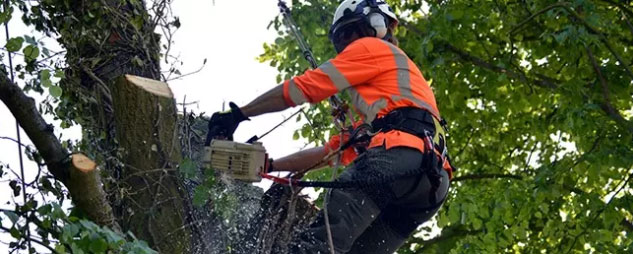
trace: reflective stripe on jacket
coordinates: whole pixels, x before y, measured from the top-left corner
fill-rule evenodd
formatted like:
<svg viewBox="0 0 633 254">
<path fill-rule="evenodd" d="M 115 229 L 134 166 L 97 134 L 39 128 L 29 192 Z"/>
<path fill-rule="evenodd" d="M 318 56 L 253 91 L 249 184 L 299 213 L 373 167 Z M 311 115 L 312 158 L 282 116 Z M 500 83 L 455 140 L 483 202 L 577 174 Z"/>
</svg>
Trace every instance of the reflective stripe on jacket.
<svg viewBox="0 0 633 254">
<path fill-rule="evenodd" d="M 369 123 L 377 117 L 382 117 L 394 109 L 401 107 L 418 107 L 426 110 L 440 120 L 440 116 L 432 90 L 417 67 L 400 48 L 386 41 L 371 37 L 364 37 L 353 42 L 334 58 L 324 63 L 315 70 L 310 70 L 283 83 L 285 102 L 292 107 L 306 102 L 315 103 L 325 99 L 341 91 L 346 91 L 350 94 L 353 106 L 365 122 Z M 397 146 L 403 146 L 415 148 L 424 153 L 424 142 L 414 135 L 399 131 L 392 131 L 385 133 L 380 133 L 373 137 L 370 143 L 369 148 L 385 144 L 387 149 Z"/>
</svg>

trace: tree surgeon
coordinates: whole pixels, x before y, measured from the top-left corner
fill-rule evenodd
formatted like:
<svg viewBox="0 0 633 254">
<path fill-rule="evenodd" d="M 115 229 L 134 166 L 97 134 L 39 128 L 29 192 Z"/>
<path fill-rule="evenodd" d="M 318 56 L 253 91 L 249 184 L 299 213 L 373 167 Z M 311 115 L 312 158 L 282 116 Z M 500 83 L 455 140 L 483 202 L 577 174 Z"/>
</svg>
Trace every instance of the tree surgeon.
<svg viewBox="0 0 633 254">
<path fill-rule="evenodd" d="M 315 70 L 311 70 L 290 79 L 260 96 L 244 107 L 233 106 L 231 111 L 214 113 L 209 124 L 210 135 L 230 138 L 240 122 L 261 114 L 279 111 L 308 102 L 316 103 L 342 91 L 347 91 L 351 96 L 353 106 L 365 123 L 370 123 L 376 133 L 370 140 L 366 151 L 354 159 L 356 153 L 350 148 L 344 152 L 343 163 L 353 162 L 336 181 L 349 181 L 354 179 L 383 178 L 395 175 L 409 175 L 414 172 L 413 177 L 402 177 L 369 186 L 364 184 L 353 188 L 332 189 L 327 207 L 335 253 L 394 253 L 420 224 L 428 220 L 436 213 L 447 196 L 452 169 L 446 155 L 445 132 L 433 93 L 419 69 L 398 46 L 392 34 L 398 23 L 396 16 L 383 0 L 344 0 L 337 9 L 328 35 L 338 54 Z M 277 171 L 296 171 L 315 164 L 338 146 L 340 139 L 333 139 L 324 146 L 309 149 L 272 161 L 270 169 Z M 292 253 L 330 253 L 324 215 L 321 211 L 315 221 L 291 246 Z"/>
</svg>

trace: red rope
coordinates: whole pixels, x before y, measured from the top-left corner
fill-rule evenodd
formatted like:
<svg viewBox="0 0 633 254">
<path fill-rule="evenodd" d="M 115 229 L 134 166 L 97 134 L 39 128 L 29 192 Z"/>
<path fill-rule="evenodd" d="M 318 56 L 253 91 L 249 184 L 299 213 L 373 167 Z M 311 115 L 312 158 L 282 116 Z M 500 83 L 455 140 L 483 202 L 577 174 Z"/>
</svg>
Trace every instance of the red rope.
<svg viewBox="0 0 633 254">
<path fill-rule="evenodd" d="M 268 179 L 276 183 L 287 185 L 291 185 L 291 181 L 293 186 L 294 185 L 298 182 L 297 181 L 296 179 L 291 179 L 283 177 L 279 177 L 275 176 L 262 172 L 261 171 L 260 176 L 263 178 Z"/>
</svg>

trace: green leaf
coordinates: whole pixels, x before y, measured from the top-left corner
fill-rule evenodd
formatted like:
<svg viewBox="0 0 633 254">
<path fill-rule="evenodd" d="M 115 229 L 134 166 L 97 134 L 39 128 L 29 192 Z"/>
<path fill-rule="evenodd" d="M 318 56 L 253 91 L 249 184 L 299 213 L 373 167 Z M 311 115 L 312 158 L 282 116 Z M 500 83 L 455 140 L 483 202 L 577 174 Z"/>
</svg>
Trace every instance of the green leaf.
<svg viewBox="0 0 633 254">
<path fill-rule="evenodd" d="M 42 206 L 37 209 L 38 213 L 40 213 L 42 215 L 48 215 L 52 210 L 52 206 L 49 204 L 47 204 Z"/>
<path fill-rule="evenodd" d="M 51 96 L 57 98 L 61 97 L 63 92 L 61 87 L 57 86 L 50 86 L 49 88 L 49 92 Z"/>
<path fill-rule="evenodd" d="M 80 220 L 79 223 L 85 228 L 90 230 L 95 231 L 99 230 L 99 226 L 98 226 L 94 223 L 90 221 L 86 220 Z"/>
<path fill-rule="evenodd" d="M 312 128 L 311 128 L 306 127 L 302 128 L 301 132 L 301 136 L 305 138 L 309 137 L 311 132 Z"/>
<path fill-rule="evenodd" d="M 93 252 L 94 253 L 104 253 L 107 251 L 108 247 L 108 245 L 105 240 L 101 239 L 95 239 L 90 242 L 89 250 Z"/>
<path fill-rule="evenodd" d="M 46 88 L 49 88 L 53 86 L 52 81 L 49 79 L 45 80 L 41 80 L 41 85 Z"/>
<path fill-rule="evenodd" d="M 10 230 L 10 235 L 14 238 L 19 239 L 21 238 L 21 234 L 19 230 L 15 227 L 12 227 Z"/>
<path fill-rule="evenodd" d="M 10 219 L 10 221 L 14 224 L 18 221 L 19 217 L 15 212 L 6 210 L 2 212 Z"/>
<path fill-rule="evenodd" d="M 15 37 L 10 39 L 9 39 L 5 47 L 9 52 L 15 52 L 19 51 L 22 47 L 23 41 L 24 43 L 24 38 L 22 37 Z"/>
<path fill-rule="evenodd" d="M 134 27 L 135 29 L 140 31 L 142 29 L 144 21 L 143 19 L 143 15 L 136 15 L 135 17 L 131 19 L 131 23 Z"/>
<path fill-rule="evenodd" d="M 450 14 L 454 20 L 458 20 L 462 18 L 464 14 L 464 11 L 460 9 L 452 10 Z"/>
<path fill-rule="evenodd" d="M 31 36 L 27 36 L 29 35 L 25 36 L 24 35 L 25 40 L 28 44 L 35 45 L 37 45 L 37 40 L 36 42 L 35 37 Z"/>
<path fill-rule="evenodd" d="M 40 72 L 40 82 L 43 87 L 49 88 L 52 86 L 52 82 L 50 79 L 50 71 L 45 69 Z"/>
<path fill-rule="evenodd" d="M 112 246 L 115 246 L 119 244 L 122 240 L 123 241 L 125 240 L 118 234 L 113 231 L 108 229 L 108 230 L 105 231 L 104 234 L 108 242 L 112 243 L 111 247 Z"/>
<path fill-rule="evenodd" d="M 180 164 L 179 167 L 179 171 L 187 178 L 192 178 L 196 176 L 197 170 L 198 168 L 195 162 L 189 158 L 185 158 Z"/>
<path fill-rule="evenodd" d="M 0 23 L 4 24 L 4 23 L 9 21 L 11 19 L 11 15 L 13 11 L 13 7 L 9 7 L 8 9 L 4 9 L 4 7 L 2 12 L 0 12 Z"/>
<path fill-rule="evenodd" d="M 483 224 L 482 220 L 478 218 L 471 218 L 471 222 L 473 226 L 474 229 L 477 230 L 481 229 Z"/>
<path fill-rule="evenodd" d="M 66 215 L 61 207 L 58 203 L 52 203 L 53 211 L 52 209 L 51 217 L 54 219 L 65 219 L 66 217 Z"/>
<path fill-rule="evenodd" d="M 65 74 L 63 70 L 59 69 L 58 68 L 55 72 L 54 77 L 62 79 L 65 78 Z"/>
<path fill-rule="evenodd" d="M 210 194 L 208 188 L 207 188 L 203 186 L 199 186 L 194 189 L 193 203 L 194 205 L 200 207 L 206 204 L 206 203 L 210 198 Z"/>
<path fill-rule="evenodd" d="M 453 224 L 458 223 L 460 219 L 460 215 L 459 206 L 454 206 L 450 208 L 448 212 L 448 219 L 451 224 Z"/>
<path fill-rule="evenodd" d="M 143 67 L 144 65 L 143 59 L 142 61 L 138 56 L 134 56 L 131 60 L 133 64 L 134 64 L 139 67 Z"/>
<path fill-rule="evenodd" d="M 40 79 L 44 80 L 49 79 L 50 79 L 51 75 L 50 74 L 50 70 L 45 69 L 40 72 Z"/>
<path fill-rule="evenodd" d="M 37 46 L 29 45 L 23 49 L 23 53 L 25 58 L 26 63 L 27 62 L 36 60 L 40 53 L 40 51 L 38 47 Z"/>
<path fill-rule="evenodd" d="M 66 249 L 64 245 L 62 244 L 57 244 L 54 249 L 56 249 L 54 250 L 58 253 L 66 253 Z"/>
</svg>

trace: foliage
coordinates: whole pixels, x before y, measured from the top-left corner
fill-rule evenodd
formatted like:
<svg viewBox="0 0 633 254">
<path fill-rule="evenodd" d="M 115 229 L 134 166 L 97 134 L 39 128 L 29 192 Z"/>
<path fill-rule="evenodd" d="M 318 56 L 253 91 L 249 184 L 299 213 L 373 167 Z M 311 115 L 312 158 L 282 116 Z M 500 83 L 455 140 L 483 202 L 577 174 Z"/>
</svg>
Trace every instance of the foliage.
<svg viewBox="0 0 633 254">
<path fill-rule="evenodd" d="M 401 46 L 418 65 L 432 85 L 442 114 L 450 123 L 450 148 L 454 162 L 459 168 L 454 178 L 449 199 L 436 218 L 442 235 L 421 238 L 411 237 L 400 253 L 530 253 L 543 251 L 555 253 L 621 253 L 631 251 L 633 227 L 632 187 L 633 135 L 633 6 L 630 1 L 586 0 L 559 2 L 542 0 L 524 1 L 431 1 L 389 1 L 401 18 L 397 36 Z M 326 35 L 336 1 L 305 0 L 293 2 L 293 15 L 320 63 L 335 55 Z M 279 81 L 300 73 L 309 67 L 297 46 L 277 19 L 270 25 L 280 33 L 274 44 L 266 44 L 259 60 L 268 61 L 280 71 Z M 329 113 L 327 103 L 310 106 L 311 118 L 327 119 Z M 315 130 L 320 135 L 332 128 L 330 120 Z M 302 137 L 310 137 L 301 129 Z"/>
<path fill-rule="evenodd" d="M 419 66 L 432 85 L 442 114 L 451 123 L 449 143 L 455 164 L 461 169 L 456 172 L 449 199 L 436 218 L 441 235 L 429 235 L 430 228 L 420 228 L 425 238 L 411 237 L 399 253 L 529 253 L 538 252 L 567 253 L 628 253 L 633 247 L 632 165 L 633 161 L 633 71 L 633 6 L 630 1 L 580 0 L 558 2 L 542 0 L 464 0 L 444 1 L 389 1 L 401 18 L 397 36 L 401 46 Z M 116 143 L 111 137 L 111 123 L 107 81 L 133 69 L 155 78 L 168 79 L 158 69 L 158 60 L 168 54 L 169 44 L 162 55 L 155 30 L 158 25 L 169 34 L 181 25 L 177 18 L 170 19 L 163 9 L 151 7 L 154 15 L 134 10 L 145 9 L 144 1 L 107 1 L 114 4 L 106 8 L 99 1 L 75 2 L 63 0 L 15 1 L 0 14 L 0 22 L 10 21 L 14 9 L 20 9 L 24 23 L 60 43 L 65 48 L 57 53 L 46 46 L 45 41 L 29 35 L 14 36 L 6 42 L 5 51 L 17 53 L 22 61 L 13 67 L 25 90 L 50 95 L 40 106 L 40 112 L 54 115 L 63 128 L 79 123 L 84 128 L 85 139 L 81 143 L 64 141 L 64 147 L 74 152 L 97 146 L 89 151 L 106 170 L 105 186 L 117 202 L 124 190 L 110 180 L 118 178 L 122 168 Z M 26 249 L 31 244 L 38 244 L 55 252 L 105 252 L 116 249 L 140 253 L 151 252 L 146 244 L 130 235 L 123 236 L 88 222 L 76 208 L 70 215 L 64 210 L 69 194 L 43 169 L 35 182 L 9 181 L 15 197 L 22 195 L 25 200 L 11 204 L 15 209 L 1 211 L 2 227 L 16 239 L 10 244 L 13 249 Z M 336 2 L 323 0 L 293 1 L 293 15 L 320 63 L 335 55 L 327 39 L 327 31 Z M 279 68 L 278 82 L 303 72 L 309 66 L 292 37 L 287 34 L 278 18 L 269 23 L 280 34 L 273 44 L 265 44 L 260 60 Z M 334 130 L 327 102 L 308 107 L 305 116 L 311 121 L 294 135 L 320 145 Z M 225 199 L 214 204 L 229 212 L 237 200 L 219 191 L 214 173 L 209 171 L 199 181 L 203 184 L 193 193 L 196 204 Z M 180 169 L 185 177 L 192 178 L 195 164 L 185 161 Z M 45 166 L 37 152 L 32 149 L 27 153 L 40 167 Z M 309 179 L 328 179 L 328 170 L 309 174 Z M 0 169 L 0 177 L 7 180 L 10 169 L 3 165 Z M 42 204 L 36 195 L 54 199 Z M 178 73 L 173 64 L 167 74 Z"/>
<path fill-rule="evenodd" d="M 84 129 L 84 139 L 78 142 L 70 140 L 62 140 L 63 148 L 75 152 L 82 151 L 97 159 L 104 170 L 104 185 L 111 197 L 126 191 L 118 185 L 113 183 L 115 177 L 122 176 L 111 169 L 121 167 L 118 153 L 105 122 L 112 124 L 112 120 L 105 120 L 112 107 L 109 90 L 105 83 L 125 73 L 141 74 L 150 71 L 156 79 L 166 79 L 178 71 L 173 63 L 169 71 L 161 73 L 158 62 L 163 55 L 168 55 L 172 34 L 180 25 L 177 17 L 171 16 L 170 1 L 140 1 L 134 0 L 81 2 L 61 0 L 29 1 L 11 0 L 2 10 L 0 17 L 2 23 L 21 19 L 24 24 L 36 33 L 24 35 L 13 35 L 7 41 L 2 58 L 6 59 L 11 57 L 14 63 L 13 69 L 3 65 L 4 72 L 14 72 L 18 83 L 26 93 L 45 95 L 43 101 L 38 104 L 39 113 L 51 115 L 55 120 L 61 121 L 61 129 L 78 124 Z M 125 235 L 87 221 L 82 212 L 75 208 L 69 216 L 64 209 L 71 206 L 67 190 L 44 168 L 49 165 L 44 162 L 36 149 L 25 146 L 30 159 L 38 164 L 38 174 L 31 183 L 8 167 L 0 166 L 0 178 L 9 182 L 15 197 L 24 196 L 23 200 L 6 204 L 14 207 L 14 211 L 3 211 L 2 222 L 11 221 L 11 227 L 2 229 L 17 239 L 9 245 L 14 250 L 38 246 L 35 250 L 40 251 L 42 246 L 56 253 L 108 253 L 115 251 L 138 253 L 154 253 L 144 241 L 139 241 L 130 233 Z M 164 42 L 164 52 L 159 48 L 161 36 L 154 31 L 158 26 L 168 38 Z M 127 66 L 134 66 L 135 73 L 123 68 Z M 50 125 L 45 131 L 52 131 L 54 127 Z M 170 65 L 172 61 L 165 58 L 165 62 Z M 6 175 L 11 171 L 15 175 Z M 57 49 L 57 42 L 62 50 Z"/>
<path fill-rule="evenodd" d="M 193 196 L 193 204 L 200 207 L 211 203 L 214 206 L 212 211 L 219 214 L 221 218 L 228 222 L 234 222 L 233 217 L 237 207 L 237 196 L 231 192 L 236 190 L 230 185 L 234 183 L 223 183 L 216 178 L 219 178 L 219 174 L 213 169 L 204 169 L 203 179 L 201 183 L 195 188 Z"/>
<path fill-rule="evenodd" d="M 83 218 L 81 211 L 75 210 L 69 213 L 62 206 L 66 199 L 65 191 L 57 181 L 51 182 L 48 176 L 42 176 L 37 182 L 33 182 L 27 185 L 26 202 L 22 204 L 15 202 L 11 204 L 14 208 L 13 210 L 0 209 L 0 221 L 3 221 L 0 231 L 9 232 L 12 239 L 8 247 L 13 250 L 27 250 L 31 253 L 40 252 L 45 248 L 54 253 L 109 253 L 113 251 L 122 251 L 126 253 L 135 253 L 142 254 L 155 252 L 149 248 L 145 242 L 137 239 L 130 232 L 126 237 L 106 227 L 101 227 Z M 11 168 L 6 165 L 0 164 L 0 177 L 5 177 L 7 172 L 14 172 Z M 12 180 L 13 196 L 19 197 L 23 190 Z M 35 195 L 34 191 L 42 197 L 57 197 L 55 201 L 44 200 L 43 204 L 39 204 L 42 200 Z M 34 225 L 36 230 L 31 230 Z"/>
</svg>

